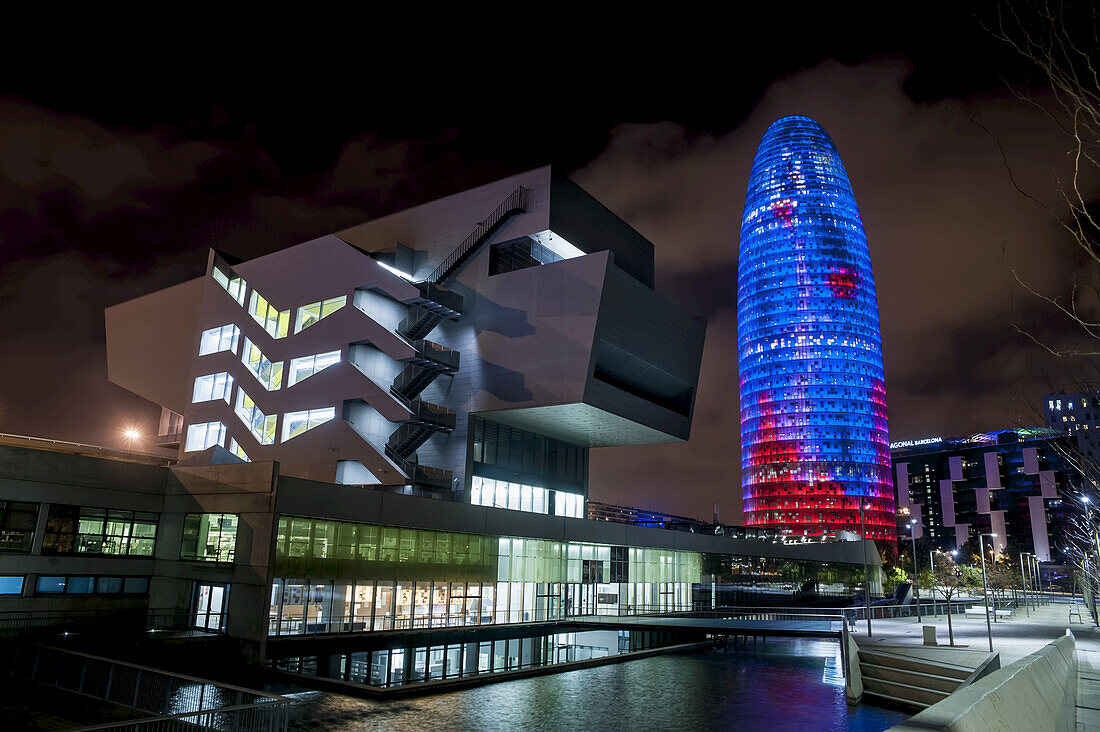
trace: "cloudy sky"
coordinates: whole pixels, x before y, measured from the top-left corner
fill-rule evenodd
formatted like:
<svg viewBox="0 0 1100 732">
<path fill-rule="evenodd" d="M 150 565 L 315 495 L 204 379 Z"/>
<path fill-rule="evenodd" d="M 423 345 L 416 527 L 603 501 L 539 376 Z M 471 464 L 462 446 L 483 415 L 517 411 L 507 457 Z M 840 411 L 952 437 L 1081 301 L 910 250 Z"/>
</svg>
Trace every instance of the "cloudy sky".
<svg viewBox="0 0 1100 732">
<path fill-rule="evenodd" d="M 709 322 L 692 438 L 687 444 L 594 451 L 591 497 L 708 518 L 715 500 L 729 521 L 739 509 L 735 294 L 737 237 L 746 180 L 755 147 L 771 120 L 792 113 L 813 116 L 830 132 L 848 169 L 870 241 L 881 310 L 892 440 L 1009 427 L 1025 404 L 1062 379 L 1061 367 L 1012 330 L 1014 321 L 1062 343 L 1070 331 L 1012 281 L 1011 266 L 1045 292 L 1062 292 L 1075 262 L 1052 217 L 1013 190 L 997 141 L 1021 183 L 1052 202 L 1054 175 L 1065 167 L 1067 143 L 1038 111 L 1007 93 L 1004 83 L 1034 82 L 1025 66 L 978 27 L 990 8 L 928 5 L 927 11 L 834 17 L 819 10 L 778 21 L 766 10 L 743 16 L 735 27 L 600 18 L 580 31 L 570 23 L 525 34 L 502 29 L 472 47 L 458 41 L 479 29 L 454 27 L 410 36 L 407 24 L 383 40 L 322 38 L 307 29 L 251 41 L 198 35 L 139 47 L 101 37 L 93 48 L 69 47 L 71 64 L 62 72 L 19 64 L 0 89 L 0 431 L 119 446 L 124 424 L 153 428 L 158 409 L 106 381 L 102 308 L 199 274 L 209 245 L 246 259 L 548 162 L 562 169 L 655 243 L 658 292 Z"/>
</svg>

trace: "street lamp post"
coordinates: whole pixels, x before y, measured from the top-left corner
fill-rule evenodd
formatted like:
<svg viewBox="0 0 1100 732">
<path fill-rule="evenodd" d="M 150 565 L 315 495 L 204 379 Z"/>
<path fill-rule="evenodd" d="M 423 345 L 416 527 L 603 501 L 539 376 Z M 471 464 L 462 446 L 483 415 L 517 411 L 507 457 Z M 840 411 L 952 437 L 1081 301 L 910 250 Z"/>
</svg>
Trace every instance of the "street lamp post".
<svg viewBox="0 0 1100 732">
<path fill-rule="evenodd" d="M 1095 542 L 1097 553 L 1093 556 L 1092 569 L 1090 573 L 1089 551 L 1085 555 L 1085 581 L 1089 590 L 1089 596 L 1091 607 L 1091 613 L 1095 621 L 1100 626 L 1100 616 L 1097 612 L 1096 597 L 1096 588 L 1093 575 L 1097 572 L 1096 560 L 1100 558 L 1100 540 L 1094 531 L 1091 519 L 1091 502 L 1089 496 L 1082 496 L 1080 500 L 1086 507 L 1086 521 L 1089 532 L 1090 545 Z"/>
<path fill-rule="evenodd" d="M 865 518 L 864 514 L 866 506 L 861 497 L 860 499 L 860 514 L 861 526 L 862 548 L 863 559 L 865 595 L 865 608 L 868 638 L 872 637 L 871 618 L 870 589 L 867 556 Z"/>
<path fill-rule="evenodd" d="M 937 600 L 935 594 L 934 558 L 934 550 L 930 549 L 929 551 L 930 557 L 930 579 L 931 585 L 930 594 L 931 596 L 933 613 L 934 617 L 938 617 L 937 606 Z"/>
<path fill-rule="evenodd" d="M 1026 575 L 1024 569 L 1024 553 L 1021 552 L 1020 557 L 1021 580 L 1024 595 L 1023 598 L 1023 603 L 1025 607 L 1025 613 L 1028 618 L 1030 615 L 1030 610 L 1028 606 L 1027 591 L 1027 586 Z"/>
<path fill-rule="evenodd" d="M 909 524 L 912 542 L 914 570 L 913 595 L 917 610 L 918 619 L 918 623 L 923 623 L 922 619 L 919 595 L 919 581 L 918 583 L 919 574 L 917 562 L 917 558 L 915 538 L 915 532 L 918 521 L 914 518 Z"/>
<path fill-rule="evenodd" d="M 989 651 L 993 652 L 993 646 L 990 621 L 989 594 L 984 553 L 984 534 L 979 533 L 980 548 L 984 595 L 983 602 L 985 606 L 985 610 L 987 625 L 987 632 L 989 647 Z M 989 534 L 992 538 L 996 538 L 996 534 Z"/>
</svg>

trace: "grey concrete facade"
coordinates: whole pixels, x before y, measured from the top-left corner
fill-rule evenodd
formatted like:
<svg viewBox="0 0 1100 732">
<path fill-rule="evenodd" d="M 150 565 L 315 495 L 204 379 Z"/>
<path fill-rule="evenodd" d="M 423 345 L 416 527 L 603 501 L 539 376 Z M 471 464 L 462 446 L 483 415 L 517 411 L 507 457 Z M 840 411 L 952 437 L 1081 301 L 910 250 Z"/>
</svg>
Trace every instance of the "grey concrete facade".
<svg viewBox="0 0 1100 732">
<path fill-rule="evenodd" d="M 442 470 L 427 487 L 467 496 L 472 478 L 470 415 L 582 448 L 684 440 L 689 436 L 705 328 L 653 292 L 653 245 L 570 180 L 553 175 L 548 166 L 435 201 L 243 263 L 231 264 L 211 251 L 206 277 L 109 308 L 106 315 L 111 380 L 185 417 L 179 457 L 188 458 L 187 435 L 192 425 L 224 424 L 220 445 L 228 448 L 232 439 L 251 461 L 277 460 L 286 474 L 321 481 L 395 486 L 418 483 L 417 465 Z M 444 281 L 445 291 L 422 286 L 473 229 L 522 189 L 522 204 L 510 210 Z M 456 351 L 461 364 L 442 373 L 411 397 L 398 393 L 398 379 L 430 362 L 423 349 Z M 568 254 L 536 266 L 493 272 L 493 256 L 516 241 L 527 248 L 546 246 Z M 285 372 L 278 388 L 265 388 L 242 362 L 245 338 Z M 400 329 L 417 307 L 451 307 L 455 295 L 462 304 L 427 331 L 427 345 Z M 398 431 L 421 420 L 419 403 L 453 413 L 442 426 L 430 424 L 431 436 L 401 444 Z M 316 354 L 339 352 L 339 362 L 291 386 L 288 382 L 291 361 Z M 236 412 L 242 388 L 260 416 L 278 418 L 274 439 L 259 438 Z M 320 408 L 333 409 L 336 418 L 285 440 L 287 415 Z M 239 328 L 239 343 L 234 348 L 198 356 L 203 332 L 230 324 Z M 191 402 L 196 378 L 225 373 L 234 381 L 226 398 Z M 303 305 L 345 296 L 347 304 L 298 333 L 294 322 Z M 249 314 L 256 292 L 291 324 L 266 328 Z M 214 279 L 215 272 L 245 281 L 238 300 Z M 553 488 L 552 479 L 525 478 L 544 487 Z M 587 494 L 586 478 L 569 486 Z"/>
</svg>

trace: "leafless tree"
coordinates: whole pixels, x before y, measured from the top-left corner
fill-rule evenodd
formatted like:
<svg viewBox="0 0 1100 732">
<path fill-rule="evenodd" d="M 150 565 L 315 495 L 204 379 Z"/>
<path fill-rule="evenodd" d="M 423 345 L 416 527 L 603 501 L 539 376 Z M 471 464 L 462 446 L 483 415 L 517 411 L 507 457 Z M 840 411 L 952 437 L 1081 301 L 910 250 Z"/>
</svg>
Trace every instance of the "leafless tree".
<svg viewBox="0 0 1100 732">
<path fill-rule="evenodd" d="M 1028 190 L 1014 173 L 1007 152 L 993 133 L 1013 185 L 1025 199 L 1048 214 L 1071 245 L 1075 254 L 1064 293 L 1049 296 L 1031 283 L 1026 273 L 1012 267 L 1012 274 L 1023 290 L 1061 316 L 1080 336 L 1071 342 L 1056 342 L 1016 322 L 1012 325 L 1023 336 L 1050 355 L 1064 375 L 1061 386 L 1072 391 L 1100 395 L 1100 203 L 1095 197 L 1100 179 L 1100 11 L 1094 1 L 1004 0 L 983 23 L 986 30 L 1022 58 L 1041 79 L 1041 88 L 1008 85 L 1015 98 L 1039 111 L 1061 134 L 1065 142 L 1065 160 L 1052 160 L 1053 191 Z M 1086 510 L 1083 498 L 1100 509 L 1100 457 L 1087 456 L 1077 448 L 1076 440 L 1068 439 L 1052 443 L 1076 479 L 1063 500 L 1076 511 L 1063 536 L 1055 537 L 1057 548 L 1064 552 L 1092 589 L 1100 589 L 1100 563 L 1093 539 L 1100 527 L 1100 510 Z M 1043 422 L 1031 400 L 1018 400 L 1018 425 L 1025 426 Z"/>
<path fill-rule="evenodd" d="M 939 594 L 945 598 L 947 605 L 947 615 L 950 645 L 954 645 L 951 601 L 961 590 L 973 585 L 972 573 L 966 567 L 962 567 L 956 564 L 950 554 L 940 554 L 936 555 L 931 587 Z"/>
</svg>

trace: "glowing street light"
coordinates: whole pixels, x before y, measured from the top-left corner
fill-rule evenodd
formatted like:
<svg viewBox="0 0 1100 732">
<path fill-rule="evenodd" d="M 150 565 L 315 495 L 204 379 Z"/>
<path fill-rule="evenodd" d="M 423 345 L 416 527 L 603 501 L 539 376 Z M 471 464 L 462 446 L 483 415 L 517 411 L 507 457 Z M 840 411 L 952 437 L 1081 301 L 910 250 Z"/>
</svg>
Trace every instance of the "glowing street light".
<svg viewBox="0 0 1100 732">
<path fill-rule="evenodd" d="M 134 427 L 127 427 L 122 430 L 123 438 L 127 445 L 128 449 L 133 449 L 135 444 L 141 440 L 142 436 L 141 431 Z"/>
<path fill-rule="evenodd" d="M 915 518 L 909 522 L 909 527 L 911 535 L 913 552 L 914 575 L 913 590 L 913 598 L 917 608 L 918 623 L 923 622 L 921 614 L 918 585 L 918 573 L 917 558 L 915 538 L 915 533 L 918 522 Z"/>
<path fill-rule="evenodd" d="M 989 594 L 986 572 L 986 568 L 984 552 L 984 536 L 989 536 L 993 538 L 997 537 L 996 533 L 984 534 L 979 533 L 980 548 L 984 595 L 983 602 L 985 609 L 987 625 L 987 631 L 989 647 L 989 651 L 993 652 L 993 646 L 990 621 Z"/>
</svg>

